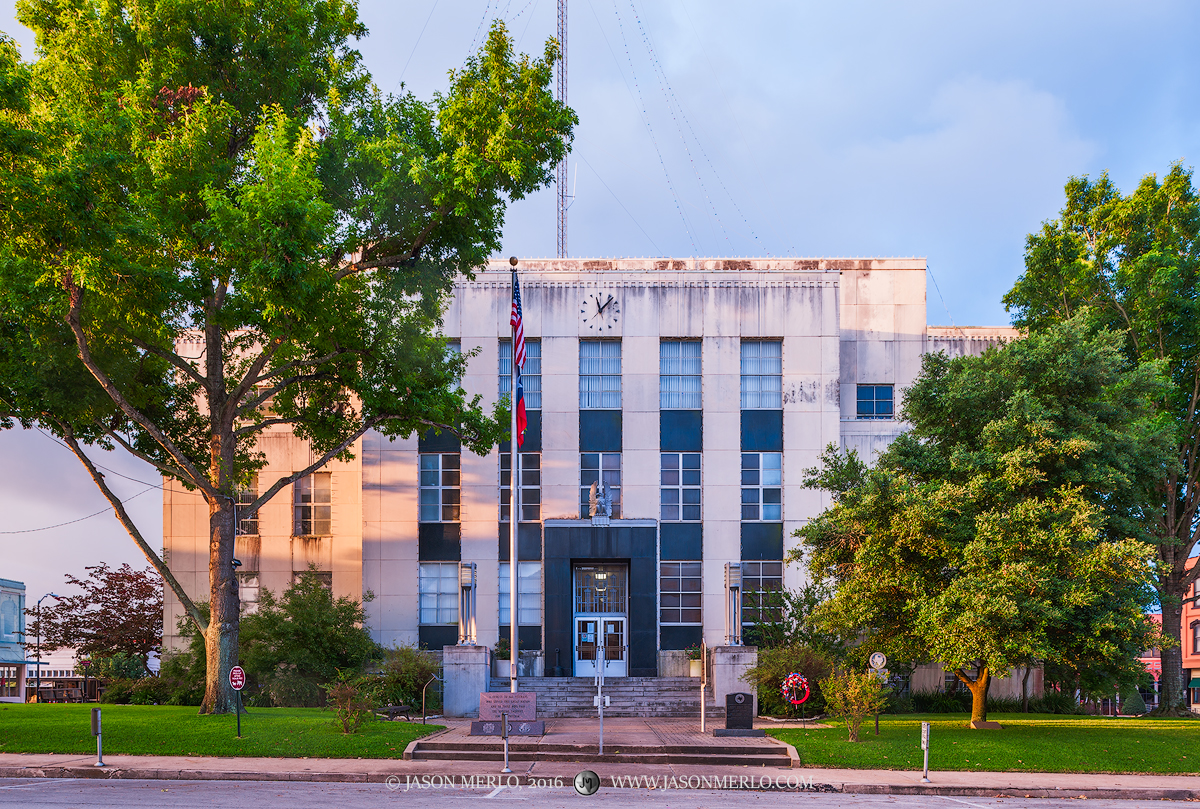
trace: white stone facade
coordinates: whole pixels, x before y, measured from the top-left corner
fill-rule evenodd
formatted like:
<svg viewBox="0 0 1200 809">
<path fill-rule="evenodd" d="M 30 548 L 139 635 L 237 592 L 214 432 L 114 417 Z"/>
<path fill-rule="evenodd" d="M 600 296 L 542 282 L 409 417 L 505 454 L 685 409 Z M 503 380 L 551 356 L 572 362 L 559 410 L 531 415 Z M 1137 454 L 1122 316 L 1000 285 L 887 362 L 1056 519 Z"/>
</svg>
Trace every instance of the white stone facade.
<svg viewBox="0 0 1200 809">
<path fill-rule="evenodd" d="M 526 340 L 541 342 L 541 541 L 542 577 L 569 575 L 551 563 L 551 534 L 580 524 L 580 339 L 620 340 L 620 410 L 621 512 L 615 524 L 657 525 L 660 519 L 660 340 L 682 339 L 700 341 L 702 420 L 702 553 L 692 554 L 702 565 L 703 639 L 711 646 L 725 643 L 725 564 L 743 561 L 741 345 L 749 339 L 781 342 L 782 552 L 794 545 L 793 531 L 828 505 L 825 494 L 802 488 L 803 473 L 830 442 L 855 448 L 868 460 L 903 430 L 897 419 L 858 419 L 855 407 L 860 385 L 893 386 L 897 410 L 901 392 L 918 375 L 922 353 L 974 354 L 1016 335 L 1011 329 L 927 328 L 924 259 L 758 259 L 608 260 L 558 259 L 520 263 Z M 258 573 L 257 585 L 279 591 L 310 561 L 330 572 L 335 595 L 374 596 L 366 605 L 369 628 L 385 646 L 434 638 L 419 627 L 419 569 L 418 476 L 419 438 L 392 441 L 370 433 L 355 448 L 355 461 L 331 464 L 331 533 L 317 538 L 293 538 L 292 495 L 286 489 L 261 511 L 256 536 L 238 538 L 243 570 Z M 508 527 L 498 522 L 500 455 L 495 449 L 487 457 L 461 452 L 461 503 L 456 538 L 460 560 L 478 565 L 478 642 L 493 646 L 499 636 L 500 532 Z M 499 397 L 500 342 L 509 340 L 510 288 L 509 264 L 497 260 L 459 284 L 445 317 L 444 334 L 473 355 L 462 385 L 489 405 Z M 164 496 L 164 542 L 172 569 L 193 596 L 207 599 L 207 510 L 195 496 L 169 484 Z M 264 481 L 308 465 L 309 449 L 293 436 L 279 431 L 263 442 L 269 465 L 259 475 Z M 658 626 L 657 593 L 636 608 L 631 585 L 628 632 L 644 646 L 650 629 L 658 646 Z M 544 631 L 545 667 L 554 666 L 553 649 L 562 648 L 562 664 L 568 668 L 572 657 L 559 635 Z M 617 303 L 597 319 L 588 302 L 596 293 Z M 167 630 L 171 633 L 181 610 L 167 592 Z M 789 565 L 784 574 L 785 586 L 799 586 L 803 571 Z M 547 597 L 542 616 L 548 627 L 561 604 Z M 542 581 L 542 594 L 561 589 L 562 582 Z M 666 558 L 653 549 L 651 563 Z"/>
</svg>

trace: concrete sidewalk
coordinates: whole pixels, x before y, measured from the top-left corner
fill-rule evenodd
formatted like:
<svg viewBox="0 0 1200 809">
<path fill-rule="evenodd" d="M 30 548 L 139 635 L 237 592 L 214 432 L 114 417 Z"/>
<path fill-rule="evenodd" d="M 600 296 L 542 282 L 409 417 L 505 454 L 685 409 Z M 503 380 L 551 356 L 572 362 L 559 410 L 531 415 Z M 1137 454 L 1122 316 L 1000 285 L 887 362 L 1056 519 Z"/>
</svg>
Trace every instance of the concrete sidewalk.
<svg viewBox="0 0 1200 809">
<path fill-rule="evenodd" d="M 290 781 L 385 783 L 395 790 L 422 785 L 487 789 L 506 784 L 530 784 L 570 787 L 576 774 L 586 769 L 598 773 L 605 788 L 659 789 L 663 788 L 797 790 L 867 794 L 925 794 L 942 796 L 1096 798 L 1132 800 L 1200 800 L 1200 778 L 1195 775 L 1155 775 L 994 772 L 930 772 L 931 784 L 922 784 L 920 771 L 801 768 L 792 750 L 791 767 L 663 763 L 634 763 L 617 753 L 623 746 L 675 743 L 730 748 L 747 742 L 740 739 L 718 739 L 700 732 L 698 719 L 613 719 L 605 721 L 605 750 L 615 754 L 602 761 L 511 761 L 512 775 L 501 775 L 502 763 L 494 761 L 411 760 L 413 741 L 400 759 L 239 758 L 106 755 L 106 768 L 95 767 L 95 756 L 0 753 L 0 777 L 89 778 L 177 780 Z M 595 750 L 598 727 L 594 720 L 547 720 L 547 737 Z M 437 719 L 448 728 L 439 735 L 460 736 L 469 720 Z"/>
</svg>

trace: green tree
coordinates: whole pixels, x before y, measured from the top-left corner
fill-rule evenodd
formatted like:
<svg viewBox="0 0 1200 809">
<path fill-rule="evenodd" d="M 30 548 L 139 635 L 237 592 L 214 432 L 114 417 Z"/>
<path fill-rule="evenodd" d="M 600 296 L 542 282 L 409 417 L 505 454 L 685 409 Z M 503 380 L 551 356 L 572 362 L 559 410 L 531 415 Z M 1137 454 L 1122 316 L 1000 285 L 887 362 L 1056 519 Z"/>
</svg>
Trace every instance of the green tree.
<svg viewBox="0 0 1200 809">
<path fill-rule="evenodd" d="M 541 59 L 515 55 L 503 23 L 496 22 L 479 53 L 450 75 L 448 91 L 427 102 L 408 94 L 384 98 L 372 85 L 349 41 L 366 33 L 350 0 L 268 0 L 215 3 L 192 0 L 20 0 L 18 17 L 37 34 L 38 60 L 22 65 L 8 42 L 0 43 L 0 407 L 2 426 L 40 424 L 56 433 L 79 457 L 123 524 L 207 639 L 207 684 L 201 712 L 229 712 L 235 703 L 226 676 L 238 657 L 239 608 L 233 567 L 235 494 L 264 463 L 256 440 L 271 428 L 287 428 L 312 444 L 312 464 L 268 483 L 240 515 L 249 517 L 281 490 L 336 458 L 347 458 L 368 429 L 394 437 L 429 428 L 457 432 L 466 447 L 482 452 L 495 444 L 507 417 L 501 407 L 489 414 L 458 385 L 467 358 L 448 354 L 436 331 L 452 284 L 498 250 L 505 206 L 544 185 L 569 145 L 576 117 L 549 89 L 558 46 L 548 41 Z M 203 497 L 210 510 L 210 620 L 206 619 L 137 528 L 84 449 L 121 447 Z"/>
<path fill-rule="evenodd" d="M 1150 546 L 1122 531 L 1134 523 L 1136 500 L 1129 492 L 1160 459 L 1163 444 L 1150 402 L 1165 386 L 1154 365 L 1131 367 L 1119 351 L 1122 336 L 1107 331 L 1089 336 L 1077 321 L 975 357 L 948 359 L 944 354 L 926 355 L 919 378 L 906 393 L 901 415 L 911 427 L 869 469 L 855 455 L 829 447 L 807 484 L 833 492 L 834 505 L 799 532 L 813 573 L 835 581 L 835 595 L 816 609 L 816 618 L 835 628 L 865 631 L 857 657 L 877 649 L 900 661 L 937 660 L 951 668 L 972 693 L 972 719 L 985 720 L 988 681 L 993 674 L 1032 659 L 1107 669 L 1114 683 L 1130 670 L 1153 629 L 1144 619 Z"/>
<path fill-rule="evenodd" d="M 1200 573 L 1200 566 L 1186 567 L 1200 546 L 1200 392 L 1200 210 L 1191 170 L 1176 162 L 1164 177 L 1146 176 L 1132 193 L 1124 196 L 1105 173 L 1097 179 L 1073 178 L 1065 186 L 1066 203 L 1059 216 L 1026 238 L 1025 272 L 1003 299 L 1017 326 L 1036 334 L 1080 313 L 1092 322 L 1124 331 L 1123 352 L 1134 362 L 1153 360 L 1163 363 L 1172 385 L 1159 402 L 1173 426 L 1173 452 L 1148 478 L 1140 515 L 1141 530 L 1156 546 L 1155 587 L 1162 612 L 1162 700 L 1156 715 L 1185 715 L 1181 647 L 1182 603 Z"/>
</svg>

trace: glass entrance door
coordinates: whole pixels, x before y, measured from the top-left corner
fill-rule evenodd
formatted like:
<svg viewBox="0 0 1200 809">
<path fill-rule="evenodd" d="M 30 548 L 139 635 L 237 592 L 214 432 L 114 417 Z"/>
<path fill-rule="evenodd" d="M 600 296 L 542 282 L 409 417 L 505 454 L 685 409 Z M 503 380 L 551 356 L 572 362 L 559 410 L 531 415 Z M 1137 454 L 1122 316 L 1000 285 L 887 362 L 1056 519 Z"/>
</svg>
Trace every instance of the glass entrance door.
<svg viewBox="0 0 1200 809">
<path fill-rule="evenodd" d="M 574 620 L 574 676 L 595 676 L 603 666 L 605 676 L 627 676 L 628 640 L 626 609 L 628 570 L 626 565 L 577 565 L 574 570 L 575 611 Z"/>
</svg>

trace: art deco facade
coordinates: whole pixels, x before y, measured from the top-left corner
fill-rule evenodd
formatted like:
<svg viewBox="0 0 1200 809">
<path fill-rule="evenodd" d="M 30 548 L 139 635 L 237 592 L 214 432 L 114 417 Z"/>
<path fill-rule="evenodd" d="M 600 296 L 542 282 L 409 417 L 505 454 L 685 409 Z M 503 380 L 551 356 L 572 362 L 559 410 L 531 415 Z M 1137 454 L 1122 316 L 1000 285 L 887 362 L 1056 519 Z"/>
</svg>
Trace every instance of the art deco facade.
<svg viewBox="0 0 1200 809">
<path fill-rule="evenodd" d="M 802 488 L 803 475 L 828 443 L 851 447 L 869 459 L 904 428 L 895 418 L 901 391 L 916 378 L 924 352 L 977 353 L 1014 335 L 1009 329 L 927 327 L 924 259 L 528 260 L 520 265 L 528 356 L 523 378 L 531 421 L 522 457 L 518 560 L 521 649 L 546 650 L 545 665 L 584 675 L 592 669 L 597 640 L 621 650 L 621 674 L 655 675 L 659 650 L 725 642 L 728 632 L 727 564 L 740 565 L 744 622 L 754 619 L 754 592 L 801 584 L 803 572 L 782 562 L 798 528 L 828 505 L 823 493 Z M 251 610 L 260 588 L 281 589 L 310 564 L 327 573 L 335 595 L 374 596 L 366 605 L 370 630 L 384 645 L 412 643 L 438 647 L 458 642 L 460 561 L 476 564 L 478 641 L 492 646 L 508 624 L 508 446 L 481 457 L 462 450 L 450 434 L 393 441 L 370 433 L 355 448 L 355 460 L 335 464 L 276 496 L 238 538 L 243 604 Z M 458 284 L 444 324 L 446 338 L 461 351 L 475 351 L 462 384 L 490 402 L 508 391 L 510 280 L 508 263 L 498 261 Z M 164 542 L 172 569 L 190 593 L 203 599 L 207 591 L 207 510 L 194 496 L 171 484 L 165 494 Z M 264 438 L 264 482 L 309 465 L 306 443 L 281 430 Z M 608 526 L 586 519 L 591 481 L 603 481 L 615 497 Z M 168 594 L 166 627 L 172 628 L 181 610 Z"/>
</svg>

